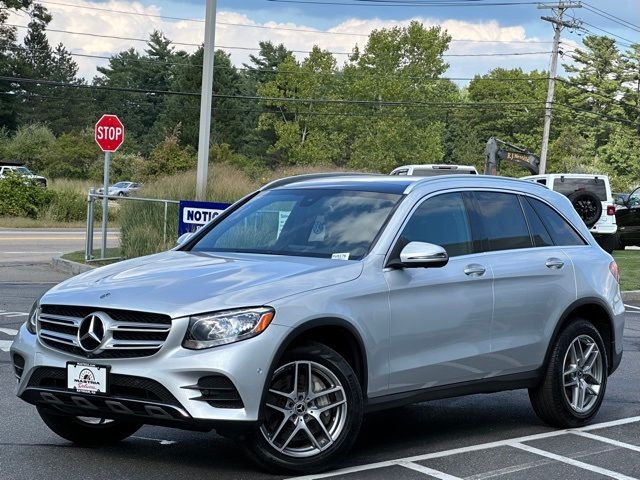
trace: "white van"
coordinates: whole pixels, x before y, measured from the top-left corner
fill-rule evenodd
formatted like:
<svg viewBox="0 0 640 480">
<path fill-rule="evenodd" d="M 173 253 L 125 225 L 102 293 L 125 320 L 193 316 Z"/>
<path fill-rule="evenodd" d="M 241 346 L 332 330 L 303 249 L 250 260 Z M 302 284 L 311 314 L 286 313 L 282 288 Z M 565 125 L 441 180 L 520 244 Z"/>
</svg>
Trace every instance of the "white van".
<svg viewBox="0 0 640 480">
<path fill-rule="evenodd" d="M 390 175 L 409 176 L 436 176 L 450 174 L 479 174 L 474 166 L 440 164 L 442 165 L 430 164 L 423 164 L 421 165 L 407 165 L 398 167 L 391 172 Z"/>
</svg>

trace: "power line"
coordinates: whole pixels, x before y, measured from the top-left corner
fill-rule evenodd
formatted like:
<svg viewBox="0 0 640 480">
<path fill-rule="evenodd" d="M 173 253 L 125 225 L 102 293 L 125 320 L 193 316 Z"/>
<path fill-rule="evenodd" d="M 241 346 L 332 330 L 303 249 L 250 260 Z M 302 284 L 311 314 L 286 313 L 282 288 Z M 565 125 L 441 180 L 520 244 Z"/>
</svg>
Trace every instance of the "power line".
<svg viewBox="0 0 640 480">
<path fill-rule="evenodd" d="M 384 7 L 389 6 L 396 7 L 400 6 L 417 7 L 432 7 L 485 6 L 511 6 L 536 5 L 540 2 L 530 2 L 526 1 L 520 2 L 501 2 L 471 3 L 461 2 L 461 0 L 454 1 L 447 3 L 411 3 L 406 0 L 399 2 L 390 2 L 390 0 L 385 0 L 389 3 L 371 2 L 374 6 Z M 326 5 L 349 6 L 359 6 L 368 7 L 372 6 L 371 4 L 359 3 L 353 3 L 342 1 L 336 1 L 306 0 L 266 0 L 271 2 L 278 3 L 305 4 Z"/>
<path fill-rule="evenodd" d="M 615 37 L 629 43 L 630 44 L 637 43 L 632 40 L 630 40 L 626 38 L 599 27 L 591 24 L 585 21 L 581 22 L 588 26 L 589 26 L 610 36 Z M 589 32 L 592 33 L 594 32 Z"/>
<path fill-rule="evenodd" d="M 637 25 L 622 18 L 598 8 L 591 4 L 586 2 L 582 2 L 584 8 L 600 16 L 620 25 L 635 31 L 640 32 L 640 26 Z"/>
<path fill-rule="evenodd" d="M 517 105 L 539 105 L 541 101 L 495 102 L 441 102 L 419 101 L 394 101 L 372 100 L 356 100 L 325 98 L 268 97 L 253 95 L 240 95 L 214 94 L 214 98 L 220 98 L 281 103 L 330 104 L 343 105 L 356 105 L 380 107 L 385 106 L 405 106 L 409 107 L 432 106 L 452 106 L 475 107 Z M 69 83 L 50 80 L 8 76 L 0 76 L 0 80 L 21 84 L 22 83 L 38 84 L 83 89 L 103 90 L 132 93 L 190 96 L 196 97 L 201 95 L 196 92 L 186 92 L 106 86 Z"/>
<path fill-rule="evenodd" d="M 464 54 L 444 54 L 443 57 L 485 57 L 541 55 L 551 53 L 547 51 L 538 51 L 534 52 L 512 52 L 490 53 Z M 78 32 L 48 28 L 47 31 L 57 33 L 95 37 L 148 43 L 148 39 L 137 38 L 133 37 L 126 37 L 98 34 L 87 32 Z M 260 51 L 260 47 L 227 46 L 220 45 L 215 46 L 220 49 L 224 49 L 254 51 Z M 200 44 L 172 41 L 171 43 L 175 45 L 186 46 L 201 46 Z M 288 50 L 294 53 L 302 53 L 309 54 L 313 51 L 303 50 Z M 4 24 L 16 28 L 28 29 L 28 26 L 12 24 Z M 336 55 L 350 55 L 354 52 L 327 52 Z"/>
<path fill-rule="evenodd" d="M 351 32 L 327 31 L 301 28 L 248 24 L 220 21 L 215 24 L 220 25 L 270 30 L 289 31 L 305 33 L 329 35 L 336 35 L 362 37 L 368 37 L 370 34 Z M 60 6 L 64 6 L 122 14 L 132 15 L 181 21 L 204 23 L 203 19 L 177 17 L 123 10 L 112 9 L 100 7 L 48 1 L 41 0 L 39 3 Z M 549 44 L 552 43 L 548 41 L 526 40 L 497 40 L 453 39 L 450 42 L 481 43 L 501 43 L 524 44 Z"/>
</svg>

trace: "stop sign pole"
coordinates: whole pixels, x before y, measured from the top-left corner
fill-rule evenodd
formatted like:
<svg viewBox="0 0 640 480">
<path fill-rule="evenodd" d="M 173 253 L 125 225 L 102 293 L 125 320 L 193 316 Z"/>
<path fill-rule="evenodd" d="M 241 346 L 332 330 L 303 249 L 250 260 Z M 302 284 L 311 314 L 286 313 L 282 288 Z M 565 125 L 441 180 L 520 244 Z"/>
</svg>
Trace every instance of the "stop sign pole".
<svg viewBox="0 0 640 480">
<path fill-rule="evenodd" d="M 101 251 L 101 259 L 106 258 L 107 238 L 108 200 L 110 161 L 111 153 L 116 151 L 122 144 L 124 140 L 124 127 L 122 123 L 116 115 L 104 114 L 98 121 L 95 126 L 95 140 L 104 153 L 103 201 L 102 210 L 102 228 Z"/>
</svg>

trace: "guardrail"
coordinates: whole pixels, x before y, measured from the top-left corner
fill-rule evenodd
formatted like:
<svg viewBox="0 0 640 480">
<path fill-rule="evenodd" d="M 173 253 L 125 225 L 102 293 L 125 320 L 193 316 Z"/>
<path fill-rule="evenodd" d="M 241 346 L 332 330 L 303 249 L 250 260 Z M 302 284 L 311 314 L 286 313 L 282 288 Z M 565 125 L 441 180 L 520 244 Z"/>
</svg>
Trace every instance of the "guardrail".
<svg viewBox="0 0 640 480">
<path fill-rule="evenodd" d="M 175 200 L 170 200 L 150 198 L 125 196 L 110 196 L 103 194 L 96 193 L 95 189 L 90 188 L 87 197 L 87 219 L 86 232 L 85 255 L 85 261 L 89 262 L 94 261 L 116 260 L 122 257 L 106 257 L 103 249 L 99 257 L 93 257 L 93 250 L 94 223 L 95 211 L 95 204 L 96 200 L 102 200 L 133 201 L 159 203 L 164 203 L 163 232 L 163 240 L 166 245 L 167 239 L 168 205 L 181 203 Z"/>
</svg>

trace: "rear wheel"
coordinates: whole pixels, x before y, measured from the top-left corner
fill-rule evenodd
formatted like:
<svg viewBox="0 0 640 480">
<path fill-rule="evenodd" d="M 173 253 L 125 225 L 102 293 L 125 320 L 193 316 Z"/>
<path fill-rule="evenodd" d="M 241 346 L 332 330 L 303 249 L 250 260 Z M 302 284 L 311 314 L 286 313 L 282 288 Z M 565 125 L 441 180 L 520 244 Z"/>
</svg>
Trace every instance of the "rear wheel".
<svg viewBox="0 0 640 480">
<path fill-rule="evenodd" d="M 599 411 L 606 390 L 608 370 L 607 353 L 601 335 L 592 323 L 582 319 L 577 319 L 566 327 L 559 335 L 553 348 L 544 378 L 540 385 L 528 391 L 535 412 L 544 421 L 552 426 L 565 428 L 576 427 L 584 424 L 591 420 Z"/>
<path fill-rule="evenodd" d="M 363 403 L 360 385 L 353 370 L 343 357 L 323 344 L 307 343 L 286 353 L 272 376 L 264 405 L 261 426 L 243 443 L 250 456 L 262 467 L 272 472 L 287 473 L 312 473 L 330 469 L 350 450 L 358 434 L 363 414 Z"/>
<path fill-rule="evenodd" d="M 38 407 L 38 412 L 45 424 L 56 434 L 65 439 L 82 446 L 95 446 L 106 445 L 116 443 L 132 435 L 141 428 L 142 424 L 135 422 L 131 422 L 101 418 L 70 416 L 53 413 L 48 409 L 43 407 Z"/>
</svg>

